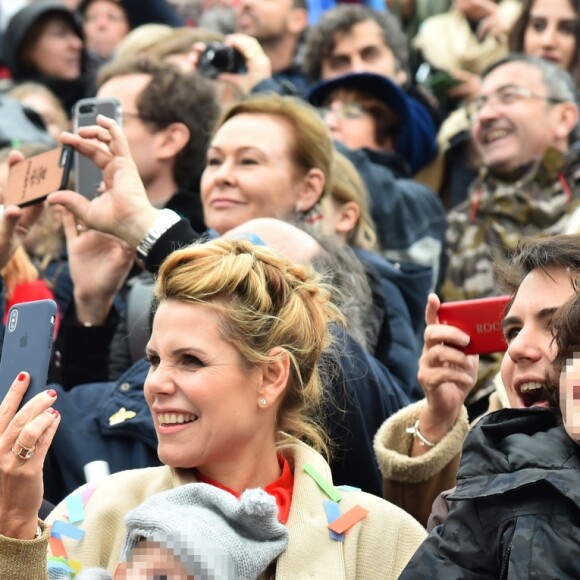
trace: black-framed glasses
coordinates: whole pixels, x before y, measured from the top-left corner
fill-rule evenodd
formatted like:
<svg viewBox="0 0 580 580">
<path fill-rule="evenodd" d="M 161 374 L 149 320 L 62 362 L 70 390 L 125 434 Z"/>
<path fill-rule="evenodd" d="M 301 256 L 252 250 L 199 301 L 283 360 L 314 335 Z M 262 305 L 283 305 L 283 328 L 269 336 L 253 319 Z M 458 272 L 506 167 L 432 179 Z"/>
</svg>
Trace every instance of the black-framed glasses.
<svg viewBox="0 0 580 580">
<path fill-rule="evenodd" d="M 482 109 L 485 105 L 490 104 L 496 107 L 508 107 L 524 99 L 540 99 L 552 104 L 564 103 L 563 99 L 559 99 L 555 97 L 540 95 L 523 86 L 508 84 L 497 89 L 488 95 L 482 95 L 474 99 L 465 105 L 466 114 L 471 123 L 475 122 L 478 118 Z"/>
</svg>

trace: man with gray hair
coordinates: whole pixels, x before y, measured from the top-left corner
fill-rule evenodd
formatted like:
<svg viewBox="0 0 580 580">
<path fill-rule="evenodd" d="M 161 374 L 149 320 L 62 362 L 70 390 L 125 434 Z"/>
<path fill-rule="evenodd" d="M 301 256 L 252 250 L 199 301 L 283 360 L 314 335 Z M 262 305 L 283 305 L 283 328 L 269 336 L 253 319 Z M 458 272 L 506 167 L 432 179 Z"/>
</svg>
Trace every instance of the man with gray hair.
<svg viewBox="0 0 580 580">
<path fill-rule="evenodd" d="M 479 176 L 470 187 L 467 200 L 450 212 L 447 238 L 449 263 L 442 293 L 446 299 L 467 299 L 496 294 L 496 285 L 491 272 L 491 262 L 514 250 L 521 238 L 544 233 L 572 233 L 570 221 L 580 203 L 580 151 L 572 145 L 579 118 L 576 89 L 568 73 L 548 62 L 523 54 L 512 54 L 491 65 L 482 74 L 482 84 L 478 95 L 465 109 L 471 124 L 471 137 L 482 162 Z"/>
<path fill-rule="evenodd" d="M 441 294 L 444 300 L 472 299 L 496 295 L 500 292 L 493 276 L 493 263 L 515 250 L 519 241 L 530 236 L 579 232 L 580 226 L 580 149 L 574 145 L 579 116 L 575 86 L 568 73 L 550 63 L 525 54 L 512 54 L 491 65 L 483 72 L 480 93 L 466 108 L 471 127 L 471 138 L 482 162 L 478 176 L 469 189 L 467 200 L 448 213 L 447 248 L 447 271 Z M 479 385 L 497 371 L 497 365 L 482 365 L 488 370 L 480 376 Z M 485 394 L 485 390 L 478 389 L 475 399 Z"/>
</svg>

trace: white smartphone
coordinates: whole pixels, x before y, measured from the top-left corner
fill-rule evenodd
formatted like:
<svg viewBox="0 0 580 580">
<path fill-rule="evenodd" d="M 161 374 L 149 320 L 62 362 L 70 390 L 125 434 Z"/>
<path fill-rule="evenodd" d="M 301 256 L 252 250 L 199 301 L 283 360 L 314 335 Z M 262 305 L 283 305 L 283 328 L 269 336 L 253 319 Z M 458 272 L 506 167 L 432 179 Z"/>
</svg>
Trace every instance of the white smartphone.
<svg viewBox="0 0 580 580">
<path fill-rule="evenodd" d="M 122 125 L 122 111 L 120 101 L 116 98 L 96 98 L 90 98 L 80 99 L 75 105 L 73 109 L 73 131 L 77 133 L 79 128 L 92 125 L 96 125 L 96 117 L 100 114 L 113 119 L 120 125 Z M 98 195 L 98 189 L 102 181 L 102 171 L 89 159 L 75 151 L 74 160 L 74 168 L 75 190 L 91 200 Z"/>
</svg>

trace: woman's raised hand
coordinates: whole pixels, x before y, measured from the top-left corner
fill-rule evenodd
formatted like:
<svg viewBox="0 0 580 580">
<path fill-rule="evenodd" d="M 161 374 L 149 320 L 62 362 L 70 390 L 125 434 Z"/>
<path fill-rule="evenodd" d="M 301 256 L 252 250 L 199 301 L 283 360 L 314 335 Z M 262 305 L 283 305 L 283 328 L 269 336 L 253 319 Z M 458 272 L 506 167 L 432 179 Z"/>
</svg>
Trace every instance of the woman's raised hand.
<svg viewBox="0 0 580 580">
<path fill-rule="evenodd" d="M 48 390 L 38 394 L 24 405 L 20 411 L 18 408 L 29 385 L 30 376 L 22 371 L 14 381 L 0 406 L 0 534 L 7 537 L 28 540 L 32 539 L 36 536 L 38 511 L 43 499 L 43 482 L 42 469 L 46 455 L 60 421 L 60 414 L 52 407 L 58 394 L 53 390 Z"/>
</svg>

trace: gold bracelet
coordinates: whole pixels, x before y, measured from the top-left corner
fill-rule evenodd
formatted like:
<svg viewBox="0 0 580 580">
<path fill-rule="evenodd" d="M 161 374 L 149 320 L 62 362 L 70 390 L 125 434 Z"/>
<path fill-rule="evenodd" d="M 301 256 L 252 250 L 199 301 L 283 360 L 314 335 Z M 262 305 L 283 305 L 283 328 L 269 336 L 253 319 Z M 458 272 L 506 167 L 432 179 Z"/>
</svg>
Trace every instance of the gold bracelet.
<svg viewBox="0 0 580 580">
<path fill-rule="evenodd" d="M 430 441 L 420 432 L 419 427 L 419 419 L 417 419 L 415 423 L 411 427 L 406 428 L 406 432 L 419 440 L 420 445 L 432 448 L 437 444 Z"/>
</svg>

